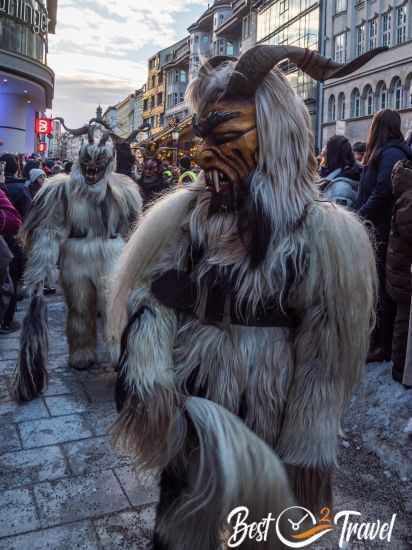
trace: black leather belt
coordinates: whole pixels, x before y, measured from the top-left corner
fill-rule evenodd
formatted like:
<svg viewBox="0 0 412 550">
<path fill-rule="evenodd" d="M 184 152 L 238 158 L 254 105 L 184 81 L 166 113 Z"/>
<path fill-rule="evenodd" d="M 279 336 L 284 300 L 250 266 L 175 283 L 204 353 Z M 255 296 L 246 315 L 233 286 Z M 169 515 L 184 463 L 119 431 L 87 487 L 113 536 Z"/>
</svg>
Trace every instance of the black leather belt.
<svg viewBox="0 0 412 550">
<path fill-rule="evenodd" d="M 224 288 L 222 284 L 212 283 L 207 287 L 207 298 L 204 304 L 198 302 L 197 285 L 193 280 L 190 273 L 176 270 L 169 270 L 152 282 L 151 289 L 152 293 L 160 303 L 176 311 L 193 315 L 206 324 L 225 325 L 229 324 L 258 327 L 287 327 L 292 328 L 296 326 L 296 320 L 291 313 L 282 311 L 275 302 L 259 306 L 254 314 L 246 313 L 246 307 L 236 307 L 236 301 L 232 290 Z"/>
</svg>

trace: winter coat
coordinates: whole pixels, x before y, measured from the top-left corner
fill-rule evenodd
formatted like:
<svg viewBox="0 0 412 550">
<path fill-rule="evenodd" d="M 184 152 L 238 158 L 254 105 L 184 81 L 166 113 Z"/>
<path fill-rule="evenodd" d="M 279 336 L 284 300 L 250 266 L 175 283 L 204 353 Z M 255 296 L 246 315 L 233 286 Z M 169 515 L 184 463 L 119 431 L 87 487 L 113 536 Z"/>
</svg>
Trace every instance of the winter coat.
<svg viewBox="0 0 412 550">
<path fill-rule="evenodd" d="M 0 236 L 12 235 L 16 234 L 20 227 L 22 223 L 22 221 L 19 214 L 9 200 L 4 192 L 0 189 Z"/>
<path fill-rule="evenodd" d="M 356 205 L 359 215 L 364 219 L 371 222 L 374 226 L 376 242 L 380 244 L 379 248 L 385 255 L 390 230 L 393 202 L 391 175 L 394 166 L 399 160 L 412 159 L 412 150 L 408 147 L 404 141 L 392 140 L 387 143 L 377 154 L 374 160 L 369 163 L 364 169 L 361 179 L 359 189 L 359 193 Z"/>
<path fill-rule="evenodd" d="M 25 185 L 25 181 L 17 178 L 16 177 L 6 176 L 5 186 L 3 188 L 7 195 L 10 201 L 19 213 L 21 218 L 24 220 L 31 206 L 32 200 L 31 194 Z"/>
<path fill-rule="evenodd" d="M 320 182 L 320 189 L 324 198 L 331 201 L 345 206 L 348 208 L 353 208 L 356 202 L 361 171 L 360 167 L 357 164 L 352 167 L 348 167 L 344 169 L 339 168 L 327 174 Z"/>
<path fill-rule="evenodd" d="M 392 180 L 394 203 L 390 235 L 389 239 L 386 263 L 386 288 L 388 293 L 395 302 L 408 304 L 411 299 L 411 276 L 412 252 L 412 160 L 398 162 L 395 166 L 392 175 Z"/>
</svg>

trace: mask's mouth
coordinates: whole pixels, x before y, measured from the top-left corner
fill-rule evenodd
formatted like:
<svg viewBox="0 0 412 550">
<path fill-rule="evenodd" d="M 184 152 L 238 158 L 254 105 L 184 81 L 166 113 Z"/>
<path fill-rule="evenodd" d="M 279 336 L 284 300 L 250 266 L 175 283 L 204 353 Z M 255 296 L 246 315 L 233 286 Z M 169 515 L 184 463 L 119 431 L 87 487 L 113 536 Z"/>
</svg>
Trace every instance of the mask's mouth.
<svg viewBox="0 0 412 550">
<path fill-rule="evenodd" d="M 205 171 L 206 186 L 214 193 L 218 194 L 231 192 L 233 187 L 232 184 L 224 173 L 217 169 L 213 169 Z"/>
<path fill-rule="evenodd" d="M 106 170 L 106 166 L 86 165 L 82 165 L 82 171 L 86 184 L 90 186 L 95 186 L 104 176 Z"/>
</svg>

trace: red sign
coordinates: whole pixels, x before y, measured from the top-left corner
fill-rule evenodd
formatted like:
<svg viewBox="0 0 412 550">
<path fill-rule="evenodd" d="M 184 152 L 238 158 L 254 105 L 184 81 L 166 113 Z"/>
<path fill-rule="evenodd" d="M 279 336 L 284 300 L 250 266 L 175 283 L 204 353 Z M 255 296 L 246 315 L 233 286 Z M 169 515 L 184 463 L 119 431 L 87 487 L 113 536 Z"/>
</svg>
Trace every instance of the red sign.
<svg viewBox="0 0 412 550">
<path fill-rule="evenodd" d="M 42 153 L 47 151 L 47 143 L 41 142 L 39 143 L 38 144 L 38 152 L 40 152 Z"/>
<path fill-rule="evenodd" d="M 52 122 L 50 118 L 42 117 L 37 117 L 35 120 L 35 130 L 36 134 L 43 135 L 47 135 L 51 133 L 52 127 Z"/>
</svg>

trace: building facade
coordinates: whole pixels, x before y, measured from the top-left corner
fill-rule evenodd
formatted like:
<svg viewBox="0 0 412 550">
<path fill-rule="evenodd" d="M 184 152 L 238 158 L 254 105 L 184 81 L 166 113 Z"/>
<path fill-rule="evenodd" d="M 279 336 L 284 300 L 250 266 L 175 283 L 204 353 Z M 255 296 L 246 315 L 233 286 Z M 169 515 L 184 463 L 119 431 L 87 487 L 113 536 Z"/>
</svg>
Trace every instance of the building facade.
<svg viewBox="0 0 412 550">
<path fill-rule="evenodd" d="M 127 138 L 131 133 L 142 125 L 143 119 L 143 99 L 145 88 L 145 86 L 128 95 L 118 103 L 115 105 L 107 107 L 102 116 L 105 123 L 118 135 L 123 138 Z"/>
<path fill-rule="evenodd" d="M 341 62 L 346 62 L 370 49 L 380 46 L 389 46 L 388 51 L 382 53 L 353 74 L 338 81 L 327 82 L 324 86 L 323 125 L 323 144 L 331 136 L 337 133 L 345 134 L 351 142 L 366 141 L 373 114 L 383 108 L 392 108 L 401 112 L 402 128 L 405 133 L 412 128 L 412 0 L 366 0 L 360 1 L 336 0 L 327 3 L 326 10 L 325 46 L 326 54 Z"/>
<path fill-rule="evenodd" d="M 52 120 L 52 130 L 48 140 L 48 158 L 60 158 L 60 144 L 62 132 L 62 128 L 60 120 Z"/>
<path fill-rule="evenodd" d="M 165 85 L 163 71 L 163 67 L 166 63 L 166 56 L 170 53 L 171 47 L 165 50 L 159 51 L 148 60 L 148 77 L 146 85 L 146 89 L 143 95 L 143 117 L 144 121 L 151 129 L 152 135 L 161 132 L 164 126 L 165 100 Z"/>
<path fill-rule="evenodd" d="M 164 127 L 176 125 L 188 115 L 188 110 L 185 101 L 185 94 L 188 83 L 189 75 L 189 36 L 174 45 L 172 51 L 168 53 L 165 59 L 166 63 L 163 68 L 164 74 L 166 102 L 165 106 Z"/>
<path fill-rule="evenodd" d="M 46 109 L 51 108 L 54 90 L 54 73 L 47 65 L 48 33 L 55 30 L 56 20 L 57 0 L 36 0 L 17 2 L 13 0 L 0 0 L 0 140 L 4 144 L 0 147 L 0 152 L 29 153 L 36 150 L 35 119 L 37 113 L 43 113 Z"/>
<path fill-rule="evenodd" d="M 282 45 L 291 45 L 314 50 L 321 50 L 320 34 L 323 4 L 335 3 L 335 0 L 325 0 L 321 2 L 317 0 L 258 0 L 253 3 L 257 13 L 257 23 L 256 40 L 259 44 Z M 318 136 L 320 127 L 319 118 L 321 116 L 320 101 L 321 90 L 319 84 L 302 71 L 297 69 L 296 66 L 285 61 L 281 66 L 296 93 L 304 99 L 310 113 L 314 132 Z"/>
</svg>

